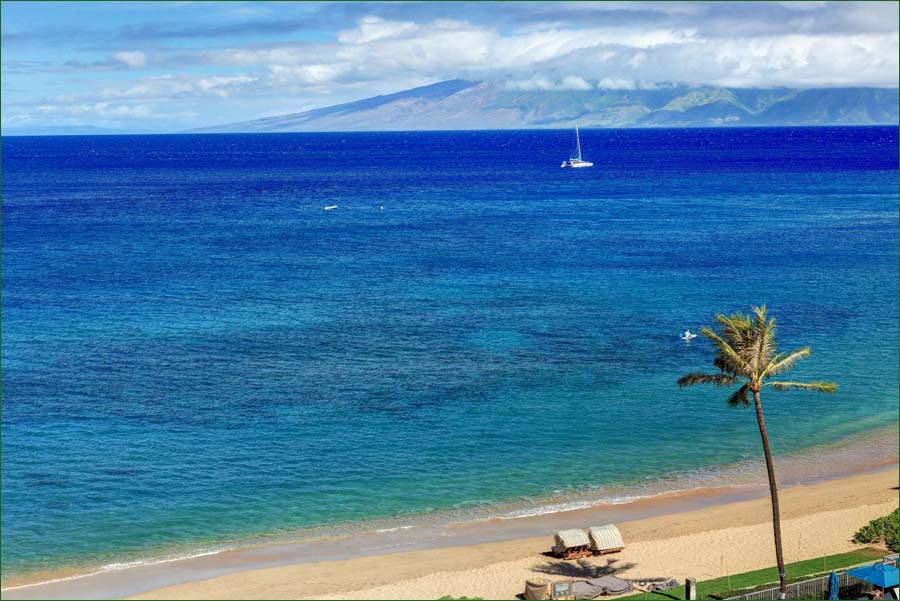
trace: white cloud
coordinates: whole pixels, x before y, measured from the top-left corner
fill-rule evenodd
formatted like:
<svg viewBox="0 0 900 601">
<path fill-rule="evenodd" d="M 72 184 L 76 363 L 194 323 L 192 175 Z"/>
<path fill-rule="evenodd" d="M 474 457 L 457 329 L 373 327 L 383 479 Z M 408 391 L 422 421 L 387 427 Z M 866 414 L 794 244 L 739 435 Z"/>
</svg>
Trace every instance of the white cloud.
<svg viewBox="0 0 900 601">
<path fill-rule="evenodd" d="M 137 51 L 121 51 L 112 55 L 113 59 L 122 63 L 131 68 L 136 68 L 143 67 L 147 61 L 147 57 L 143 52 Z"/>
<path fill-rule="evenodd" d="M 257 81 L 256 77 L 245 75 L 240 75 L 236 76 L 221 76 L 203 77 L 192 82 L 194 89 L 204 93 L 210 94 L 220 98 L 228 98 L 236 92 L 240 91 L 246 84 L 251 84 Z"/>
<path fill-rule="evenodd" d="M 34 108 L 31 115 L 17 115 L 3 121 L 16 122 L 29 122 L 42 121 L 47 117 L 53 117 L 55 123 L 65 123 L 82 124 L 88 121 L 96 123 L 112 123 L 119 122 L 123 119 L 134 120 L 151 120 L 155 119 L 178 120 L 190 119 L 197 116 L 197 112 L 187 111 L 178 112 L 160 111 L 152 104 L 124 104 L 108 102 L 82 102 L 78 103 L 44 104 Z"/>
<path fill-rule="evenodd" d="M 598 88 L 609 89 L 623 89 L 632 90 L 638 87 L 635 81 L 630 79 L 619 79 L 604 77 L 598 83 Z"/>
<path fill-rule="evenodd" d="M 236 48 L 200 53 L 205 61 L 239 70 L 236 74 L 216 76 L 168 75 L 102 87 L 100 99 L 137 100 L 194 97 L 230 98 L 239 95 L 280 94 L 315 94 L 342 102 L 341 91 L 358 96 L 362 85 L 369 96 L 456 77 L 505 81 L 512 89 L 587 90 L 596 81 L 601 88 L 632 89 L 671 81 L 744 87 L 765 86 L 897 85 L 898 61 L 898 32 L 843 35 L 805 34 L 755 36 L 711 40 L 698 35 L 696 29 L 613 27 L 550 29 L 505 34 L 466 22 L 444 19 L 422 24 L 365 17 L 353 28 L 339 33 L 338 42 L 287 44 L 272 47 Z M 135 68 L 148 60 L 142 52 L 118 52 L 113 57 Z"/>
<path fill-rule="evenodd" d="M 817 10 L 827 5 L 827 2 L 821 0 L 817 1 L 813 0 L 796 0 L 794 1 L 787 1 L 779 2 L 779 4 L 793 10 L 806 11 L 812 11 Z"/>
<path fill-rule="evenodd" d="M 260 70 L 259 80 L 272 88 L 306 86 L 317 92 L 351 90 L 366 82 L 376 87 L 376 93 L 401 89 L 411 81 L 438 81 L 457 77 L 502 80 L 519 89 L 585 89 L 588 81 L 606 81 L 600 87 L 649 86 L 668 81 L 753 87 L 777 85 L 815 86 L 850 85 L 897 86 L 899 36 L 896 31 L 850 34 L 799 33 L 760 35 L 751 22 L 746 35 L 729 38 L 710 38 L 700 34 L 697 27 L 669 27 L 604 26 L 528 28 L 503 34 L 492 28 L 462 21 L 445 19 L 424 23 L 393 21 L 373 16 L 360 19 L 354 28 L 340 31 L 337 42 L 313 44 L 285 44 L 268 48 L 235 49 L 207 52 L 204 59 L 223 66 Z M 813 11 L 799 8 L 794 13 L 802 16 Z"/>
<path fill-rule="evenodd" d="M 296 67 L 291 67 L 279 65 L 274 65 L 270 67 L 270 82 L 279 83 L 286 83 L 317 85 L 327 83 L 336 79 L 342 72 L 342 68 L 338 66 L 323 64 L 312 64 Z"/>
<path fill-rule="evenodd" d="M 394 37 L 413 30 L 417 29 L 416 23 L 406 22 L 387 21 L 377 16 L 368 16 L 358 21 L 358 26 L 354 29 L 339 32 L 338 39 L 341 43 L 350 44 L 364 44 L 376 40 Z"/>
<path fill-rule="evenodd" d="M 525 90 L 589 90 L 595 87 L 580 77 L 571 76 L 567 76 L 559 80 L 552 80 L 546 77 L 540 76 L 536 76 L 531 78 L 523 80 L 513 80 L 505 83 L 506 87 L 510 89 Z"/>
<path fill-rule="evenodd" d="M 206 106 L 208 102 L 242 103 L 257 110 L 244 115 L 247 119 L 271 110 L 272 102 L 295 110 L 338 103 L 455 78 L 506 82 L 507 88 L 525 90 L 588 90 L 593 88 L 646 89 L 672 82 L 749 87 L 897 86 L 899 69 L 898 4 L 887 2 L 861 3 L 823 3 L 607 2 L 597 3 L 514 3 L 508 12 L 495 18 L 474 6 L 470 22 L 459 16 L 449 20 L 443 6 L 411 4 L 399 11 L 392 5 L 358 5 L 372 14 L 357 17 L 326 40 L 302 41 L 286 36 L 275 42 L 231 40 L 226 47 L 157 43 L 150 54 L 137 50 L 123 50 L 98 63 L 73 60 L 68 74 L 82 69 L 91 89 L 80 94 L 69 94 L 24 103 L 18 96 L 12 102 L 4 94 L 4 107 L 28 105 L 35 115 L 62 115 L 63 105 L 112 117 L 119 108 L 132 107 L 135 118 L 165 106 Z M 169 67 L 172 74 L 147 76 L 142 69 Z M 103 81 L 97 73 L 127 69 L 128 73 Z"/>
<path fill-rule="evenodd" d="M 580 77 L 568 76 L 563 78 L 561 83 L 562 89 L 579 90 L 588 90 L 594 88 L 590 84 Z"/>
<path fill-rule="evenodd" d="M 227 98 L 246 90 L 260 80 L 257 76 L 246 75 L 197 77 L 166 75 L 161 76 L 145 78 L 127 87 L 107 87 L 100 90 L 99 97 L 105 100 L 162 100 L 174 98 L 195 97 L 206 97 Z"/>
</svg>

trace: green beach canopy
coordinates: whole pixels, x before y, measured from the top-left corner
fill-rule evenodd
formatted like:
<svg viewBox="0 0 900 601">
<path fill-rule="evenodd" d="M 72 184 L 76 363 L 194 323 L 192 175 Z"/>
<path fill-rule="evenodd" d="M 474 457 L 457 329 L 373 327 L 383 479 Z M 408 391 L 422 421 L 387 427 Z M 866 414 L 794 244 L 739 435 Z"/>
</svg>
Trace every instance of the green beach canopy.
<svg viewBox="0 0 900 601">
<path fill-rule="evenodd" d="M 608 524 L 600 527 L 591 527 L 589 530 L 589 537 L 592 549 L 596 551 L 603 551 L 616 550 L 624 548 L 624 542 L 620 532 L 616 526 L 612 524 Z"/>
<path fill-rule="evenodd" d="M 557 551 L 580 546 L 589 546 L 590 542 L 587 535 L 583 530 L 577 529 L 572 529 L 570 530 L 564 530 L 556 532 L 555 536 Z"/>
</svg>

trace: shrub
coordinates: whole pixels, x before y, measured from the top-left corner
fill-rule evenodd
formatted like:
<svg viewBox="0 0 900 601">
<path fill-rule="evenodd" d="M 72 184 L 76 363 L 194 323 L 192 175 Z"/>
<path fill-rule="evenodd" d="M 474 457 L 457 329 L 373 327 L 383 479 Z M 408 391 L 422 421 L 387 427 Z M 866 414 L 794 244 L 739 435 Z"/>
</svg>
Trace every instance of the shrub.
<svg viewBox="0 0 900 601">
<path fill-rule="evenodd" d="M 881 541 L 883 536 L 885 545 L 894 552 L 900 551 L 900 543 L 898 543 L 898 524 L 900 524 L 900 507 L 897 510 L 886 516 L 872 520 L 869 524 L 858 530 L 854 536 L 853 541 L 859 543 L 876 543 Z"/>
</svg>

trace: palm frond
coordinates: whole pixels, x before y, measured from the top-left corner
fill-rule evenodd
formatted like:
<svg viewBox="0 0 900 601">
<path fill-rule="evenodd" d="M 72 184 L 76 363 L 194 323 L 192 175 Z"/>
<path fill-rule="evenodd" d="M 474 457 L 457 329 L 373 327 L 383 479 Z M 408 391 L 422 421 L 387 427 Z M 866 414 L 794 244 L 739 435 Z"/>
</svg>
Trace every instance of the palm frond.
<svg viewBox="0 0 900 601">
<path fill-rule="evenodd" d="M 838 388 L 838 384 L 831 382 L 811 382 L 807 383 L 795 382 L 781 382 L 777 381 L 765 384 L 765 386 L 770 386 L 776 390 L 783 391 L 795 389 L 798 390 L 810 390 L 822 393 L 834 393 Z"/>
<path fill-rule="evenodd" d="M 759 391 L 760 386 L 769 386 L 778 391 L 795 390 L 808 390 L 823 393 L 833 393 L 839 388 L 836 383 L 819 381 L 806 383 L 790 381 L 765 382 L 770 377 L 789 371 L 797 362 L 810 356 L 810 349 L 805 347 L 788 352 L 777 353 L 777 323 L 775 318 L 767 315 L 766 305 L 751 307 L 751 312 L 745 315 L 739 312 L 728 315 L 720 313 L 714 316 L 720 328 L 718 333 L 707 327 L 701 328 L 701 333 L 716 345 L 712 364 L 721 372 L 717 374 L 693 373 L 684 376 L 677 381 L 680 388 L 699 384 L 711 384 L 721 387 L 740 385 L 738 389 L 731 393 L 727 400 L 728 406 L 748 406 L 752 404 L 751 391 Z"/>
<path fill-rule="evenodd" d="M 765 306 L 760 307 L 752 307 L 753 311 L 747 315 L 737 312 L 729 316 L 718 314 L 715 318 L 722 327 L 722 336 L 742 359 L 744 367 L 741 372 L 753 379 L 758 379 L 763 370 L 776 350 L 774 319 L 766 319 Z"/>
<path fill-rule="evenodd" d="M 765 369 L 763 375 L 765 377 L 779 374 L 790 370 L 798 360 L 807 358 L 811 355 L 811 351 L 809 347 L 804 347 L 788 353 L 782 353 L 773 358 L 769 364 Z"/>
<path fill-rule="evenodd" d="M 738 382 L 736 377 L 723 374 L 713 374 L 691 373 L 680 378 L 677 382 L 678 386 L 682 388 L 698 384 L 713 384 L 719 387 L 730 386 Z"/>
<path fill-rule="evenodd" d="M 717 355 L 713 360 L 713 365 L 717 368 L 723 373 L 733 376 L 738 376 L 742 375 L 735 371 L 735 366 L 734 366 L 722 357 Z"/>
<path fill-rule="evenodd" d="M 739 312 L 737 312 L 729 316 L 722 314 L 718 314 L 714 317 L 722 327 L 723 337 L 728 340 L 731 347 L 742 357 L 746 357 L 746 351 L 752 346 L 752 325 L 750 319 Z"/>
<path fill-rule="evenodd" d="M 751 308 L 755 315 L 753 337 L 754 342 L 752 356 L 747 358 L 755 375 L 761 378 L 778 346 L 775 337 L 777 329 L 776 323 L 774 318 L 767 319 L 765 305 Z"/>
<path fill-rule="evenodd" d="M 749 406 L 750 404 L 747 394 L 749 390 L 749 385 L 744 383 L 740 388 L 730 395 L 727 400 L 727 404 L 732 407 L 741 406 Z"/>
<path fill-rule="evenodd" d="M 767 306 L 764 304 L 757 306 L 751 306 L 751 309 L 756 316 L 758 320 L 765 321 L 767 309 Z"/>
<path fill-rule="evenodd" d="M 701 329 L 701 334 L 713 341 L 717 346 L 717 350 L 724 363 L 730 366 L 727 370 L 717 366 L 723 371 L 736 374 L 749 375 L 749 367 L 745 359 L 724 339 L 708 328 L 705 327 Z"/>
</svg>

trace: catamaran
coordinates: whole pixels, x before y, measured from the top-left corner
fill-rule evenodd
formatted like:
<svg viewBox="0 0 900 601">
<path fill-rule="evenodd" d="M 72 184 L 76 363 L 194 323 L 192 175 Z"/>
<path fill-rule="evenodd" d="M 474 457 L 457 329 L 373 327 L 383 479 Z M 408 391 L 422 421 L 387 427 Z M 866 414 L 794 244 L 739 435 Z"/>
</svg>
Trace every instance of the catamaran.
<svg viewBox="0 0 900 601">
<path fill-rule="evenodd" d="M 576 149 L 572 154 L 569 159 L 561 164 L 561 168 L 577 168 L 592 167 L 594 163 L 582 160 L 582 156 L 580 142 L 580 138 L 577 125 L 575 126 L 576 140 Z"/>
</svg>

